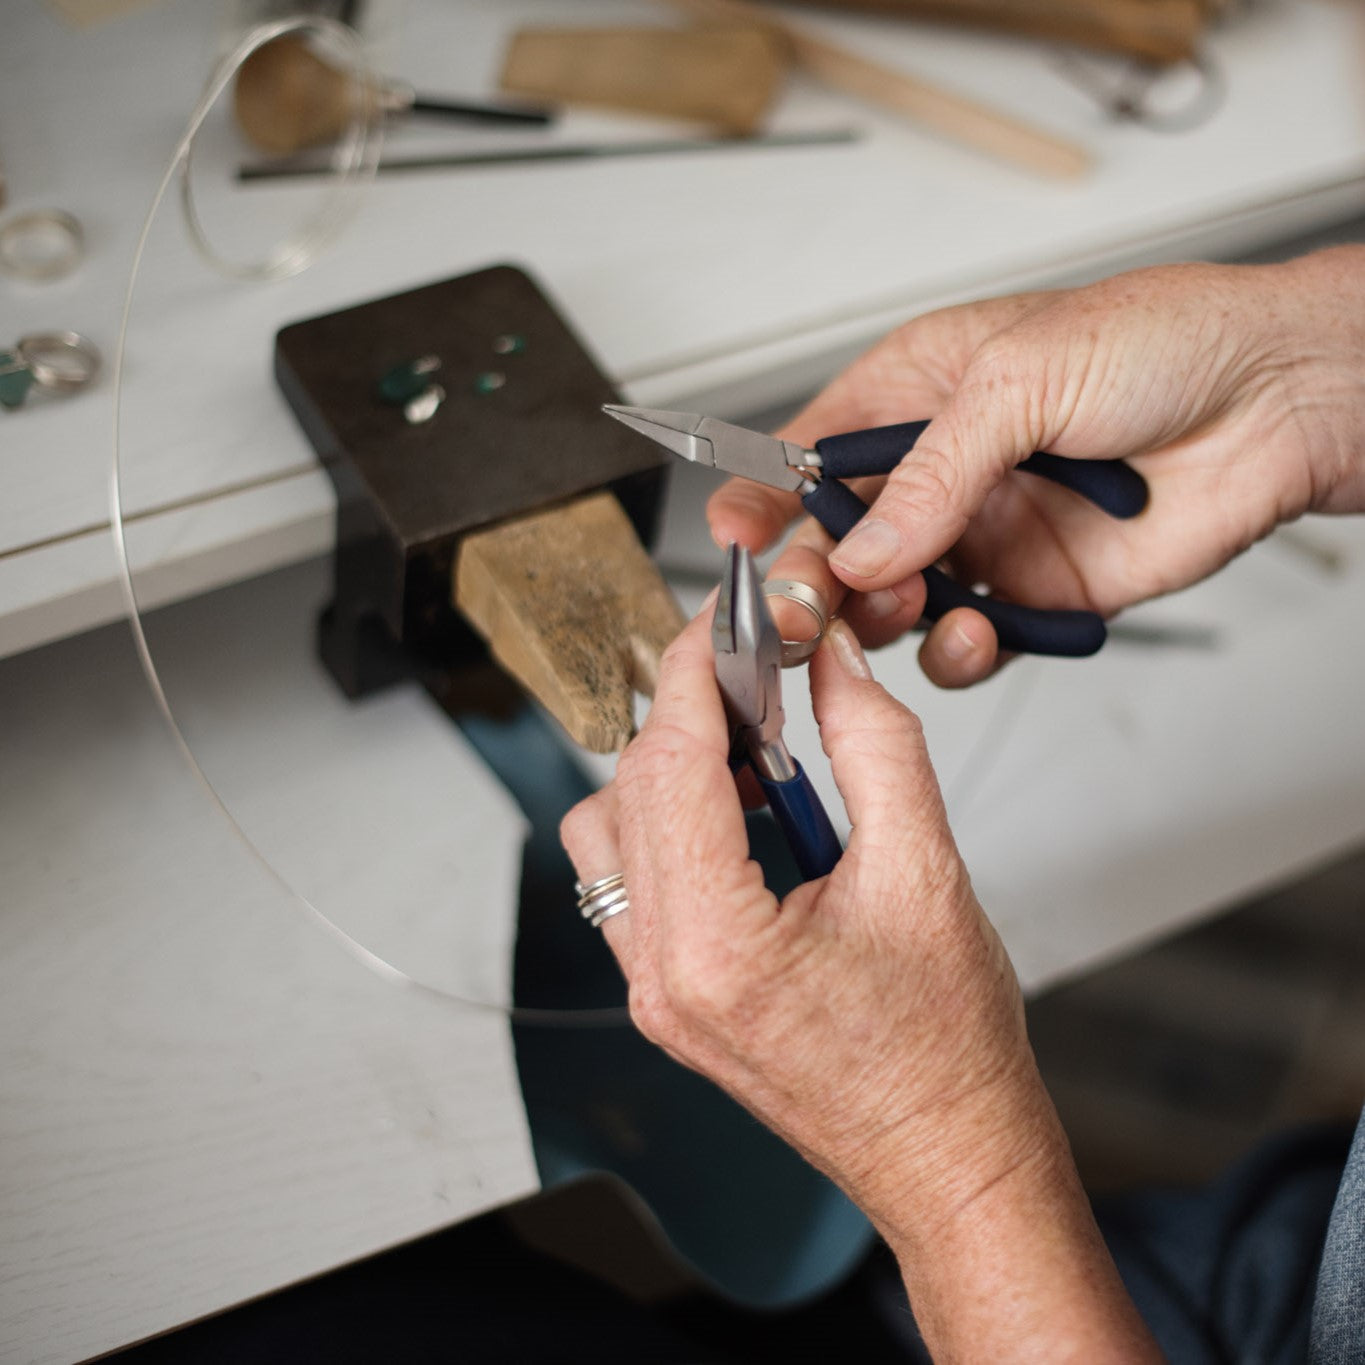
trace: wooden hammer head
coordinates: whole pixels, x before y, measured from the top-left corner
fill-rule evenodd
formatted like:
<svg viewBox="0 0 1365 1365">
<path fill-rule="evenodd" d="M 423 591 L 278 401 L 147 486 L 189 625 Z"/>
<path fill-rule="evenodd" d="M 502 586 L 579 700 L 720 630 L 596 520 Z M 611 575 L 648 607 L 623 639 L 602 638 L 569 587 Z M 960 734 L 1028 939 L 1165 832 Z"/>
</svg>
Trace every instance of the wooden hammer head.
<svg viewBox="0 0 1365 1365">
<path fill-rule="evenodd" d="M 238 126 L 252 143 L 270 155 L 283 156 L 338 139 L 356 115 L 358 100 L 370 101 L 375 107 L 358 111 L 363 115 L 375 115 L 380 94 L 377 90 L 359 86 L 353 78 L 318 55 L 301 36 L 285 35 L 255 50 L 242 66 L 234 84 L 233 107 Z"/>
</svg>

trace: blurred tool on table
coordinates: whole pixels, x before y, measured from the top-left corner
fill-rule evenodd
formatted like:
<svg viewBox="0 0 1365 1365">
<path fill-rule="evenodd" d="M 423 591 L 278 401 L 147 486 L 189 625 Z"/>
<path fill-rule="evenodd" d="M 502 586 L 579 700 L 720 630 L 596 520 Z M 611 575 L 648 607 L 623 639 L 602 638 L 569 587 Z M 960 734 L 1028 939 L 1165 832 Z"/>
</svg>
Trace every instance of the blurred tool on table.
<svg viewBox="0 0 1365 1365">
<path fill-rule="evenodd" d="M 758 134 L 741 139 L 725 136 L 616 140 L 594 143 L 570 143 L 550 142 L 507 149 L 391 156 L 385 155 L 377 163 L 376 172 L 388 174 L 574 161 L 596 161 L 658 156 L 675 156 L 716 151 L 740 151 L 758 148 L 791 149 L 831 146 L 856 142 L 860 136 L 854 129 L 835 128 L 804 133 Z M 326 176 L 334 173 L 330 162 L 289 157 L 260 164 L 242 164 L 236 172 L 241 183 Z"/>
<path fill-rule="evenodd" d="M 1093 3 L 1077 4 L 1072 0 L 794 0 L 798 3 L 909 18 L 958 23 L 1005 31 L 1129 55 L 1159 64 L 1189 60 L 1195 53 L 1209 21 L 1226 6 L 1225 0 L 1097 0 Z M 691 3 L 706 4 L 709 0 L 687 0 Z"/>
<path fill-rule="evenodd" d="M 511 95 L 559 104 L 606 108 L 696 123 L 721 136 L 744 138 L 758 134 L 790 68 L 796 66 L 834 89 L 908 117 L 982 153 L 1048 177 L 1073 178 L 1090 170 L 1091 154 L 1081 145 L 854 51 L 752 0 L 665 0 L 696 22 L 687 27 L 525 27 L 512 32 L 500 76 L 500 87 Z M 847 8 L 1000 28 L 1127 55 L 1147 71 L 1197 58 L 1200 37 L 1216 5 L 1204 0 L 1119 0 L 1077 13 L 1073 7 L 1021 5 L 1004 0 L 867 0 Z M 236 116 L 247 136 L 263 150 L 282 157 L 334 138 L 349 120 L 355 95 L 347 79 L 297 39 L 264 48 L 246 65 L 236 85 Z M 398 81 L 377 81 L 373 92 L 386 114 L 427 113 L 514 127 L 547 123 L 545 108 L 425 98 Z M 388 161 L 389 168 L 420 169 L 497 162 L 498 153 L 477 152 Z M 507 160 L 565 159 L 568 150 L 518 147 Z M 264 168 L 252 168 L 242 179 L 264 178 Z"/>
<path fill-rule="evenodd" d="M 728 135 L 745 136 L 755 133 L 769 109 L 786 73 L 785 47 L 771 30 L 744 23 L 711 25 L 679 30 L 664 28 L 522 28 L 512 35 L 500 77 L 501 88 L 509 93 L 563 103 L 605 107 L 701 123 Z"/>
<path fill-rule="evenodd" d="M 260 48 L 244 63 L 234 86 L 234 111 L 238 124 L 249 140 L 264 151 L 281 156 L 335 140 L 352 121 L 357 94 L 353 77 L 329 64 L 300 37 L 286 36 Z M 544 126 L 551 122 L 554 114 L 545 108 L 467 101 L 419 95 L 401 81 L 377 80 L 370 92 L 384 115 L 420 114 L 464 122 L 513 127 Z"/>
<path fill-rule="evenodd" d="M 1084 147 L 966 97 L 866 57 L 761 5 L 745 0 L 665 0 L 668 4 L 700 22 L 746 23 L 763 27 L 780 39 L 794 65 L 830 87 L 879 107 L 902 114 L 942 135 L 992 157 L 1040 175 L 1066 179 L 1083 175 L 1091 166 L 1091 155 Z"/>
</svg>

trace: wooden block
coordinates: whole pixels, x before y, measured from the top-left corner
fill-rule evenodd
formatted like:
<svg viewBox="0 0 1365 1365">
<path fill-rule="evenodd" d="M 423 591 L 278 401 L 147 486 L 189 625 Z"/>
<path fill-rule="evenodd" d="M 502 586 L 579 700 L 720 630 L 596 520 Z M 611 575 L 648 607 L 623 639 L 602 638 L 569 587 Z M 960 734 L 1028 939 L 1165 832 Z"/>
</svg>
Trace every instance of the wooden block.
<svg viewBox="0 0 1365 1365">
<path fill-rule="evenodd" d="M 453 602 L 486 641 L 496 660 L 551 712 L 577 742 L 596 753 L 620 750 L 633 734 L 633 690 L 653 694 L 661 653 L 686 620 L 615 497 L 600 492 L 551 510 L 536 512 L 466 536 L 461 543 L 454 573 Z"/>
<path fill-rule="evenodd" d="M 755 131 L 777 92 L 787 66 L 781 42 L 768 27 L 742 23 L 676 30 L 661 27 L 592 29 L 528 28 L 515 32 L 501 74 L 501 89 L 521 96 L 558 103 L 581 103 L 703 123 L 738 136 Z"/>
</svg>

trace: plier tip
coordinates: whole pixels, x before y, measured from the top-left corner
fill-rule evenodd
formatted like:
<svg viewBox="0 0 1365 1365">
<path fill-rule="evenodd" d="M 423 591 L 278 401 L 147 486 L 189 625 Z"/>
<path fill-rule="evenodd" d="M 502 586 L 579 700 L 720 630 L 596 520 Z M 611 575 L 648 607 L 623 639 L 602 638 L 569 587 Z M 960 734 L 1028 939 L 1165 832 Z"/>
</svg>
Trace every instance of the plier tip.
<svg viewBox="0 0 1365 1365">
<path fill-rule="evenodd" d="M 698 435 L 698 430 L 704 419 L 699 414 L 685 413 L 615 404 L 603 404 L 602 411 L 684 459 L 711 467 L 716 467 L 715 453 L 711 441 Z"/>
<path fill-rule="evenodd" d="M 765 741 L 780 731 L 782 713 L 780 685 L 781 639 L 766 602 L 754 557 L 746 547 L 733 543 L 727 548 L 725 566 L 712 624 L 712 641 L 716 654 L 716 677 L 734 723 Z"/>
</svg>

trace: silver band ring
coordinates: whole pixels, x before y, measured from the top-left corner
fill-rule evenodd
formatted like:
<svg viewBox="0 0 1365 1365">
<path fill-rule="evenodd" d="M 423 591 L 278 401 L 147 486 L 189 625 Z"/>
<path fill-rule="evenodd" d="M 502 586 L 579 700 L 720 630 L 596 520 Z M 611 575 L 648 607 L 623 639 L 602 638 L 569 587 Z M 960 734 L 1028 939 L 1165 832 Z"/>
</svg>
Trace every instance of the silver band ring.
<svg viewBox="0 0 1365 1365">
<path fill-rule="evenodd" d="M 69 393 L 85 388 L 98 372 L 101 359 L 99 351 L 88 339 L 73 331 L 57 331 L 26 336 L 18 342 L 15 351 L 38 385 L 52 391 Z"/>
<path fill-rule="evenodd" d="M 585 886 L 581 881 L 575 882 L 575 891 L 579 898 L 580 904 L 604 891 L 614 889 L 624 884 L 624 875 L 621 871 L 600 878 Z"/>
<path fill-rule="evenodd" d="M 46 209 L 14 215 L 0 227 L 0 272 L 30 281 L 43 282 L 59 279 L 73 272 L 85 257 L 84 232 L 78 219 L 62 210 Z"/>
<path fill-rule="evenodd" d="M 808 585 L 798 580 L 770 580 L 763 585 L 764 595 L 768 597 L 781 597 L 802 607 L 814 617 L 816 624 L 816 632 L 811 638 L 803 640 L 789 640 L 784 638 L 781 643 L 781 662 L 783 667 L 791 667 L 806 661 L 816 653 L 826 629 L 827 619 L 824 603 L 819 593 Z"/>
<path fill-rule="evenodd" d="M 590 917 L 588 921 L 590 926 L 600 928 L 606 920 L 628 909 L 629 905 L 628 901 L 623 897 L 619 903 L 602 909 Z"/>
<path fill-rule="evenodd" d="M 580 914 L 594 927 L 599 927 L 608 919 L 629 908 L 629 900 L 624 884 L 624 873 L 617 872 L 598 879 L 587 886 L 580 882 L 575 883 Z"/>
</svg>

